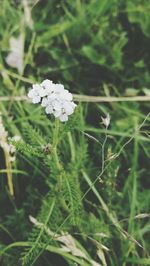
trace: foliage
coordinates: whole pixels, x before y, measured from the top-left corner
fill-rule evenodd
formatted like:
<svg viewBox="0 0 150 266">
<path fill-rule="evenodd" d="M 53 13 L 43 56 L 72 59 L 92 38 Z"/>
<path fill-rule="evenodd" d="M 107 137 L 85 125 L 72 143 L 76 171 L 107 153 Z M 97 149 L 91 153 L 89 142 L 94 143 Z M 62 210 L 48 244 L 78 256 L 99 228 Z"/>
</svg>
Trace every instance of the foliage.
<svg viewBox="0 0 150 266">
<path fill-rule="evenodd" d="M 21 135 L 21 142 L 10 141 L 16 148 L 16 159 L 12 164 L 13 185 L 15 193 L 13 198 L 9 192 L 7 182 L 7 169 L 2 148 L 0 150 L 0 265 L 5 266 L 29 266 L 34 265 L 41 266 L 76 265 L 93 266 L 100 265 L 107 266 L 150 265 L 150 225 L 149 218 L 150 184 L 148 176 L 150 151 L 149 145 L 149 102 L 141 102 L 78 103 L 76 110 L 67 123 L 61 124 L 45 114 L 41 108 L 26 101 L 13 101 L 14 96 L 26 95 L 32 83 L 40 82 L 47 78 L 57 83 L 61 82 L 71 93 L 104 96 L 122 96 L 149 95 L 149 85 L 150 81 L 149 70 L 150 18 L 149 13 L 150 5 L 149 1 L 133 0 L 52 1 L 11 1 L 5 0 L 1 2 L 0 17 L 0 45 L 1 49 L 0 64 L 0 110 L 2 114 L 4 125 L 9 137 Z M 9 43 L 11 37 L 17 37 L 22 33 L 24 37 L 24 58 L 23 73 L 19 74 L 16 69 L 9 66 L 5 60 L 10 50 Z M 72 250 L 68 250 L 58 239 L 67 235 L 72 236 Z M 109 112 L 111 120 L 108 130 L 102 123 L 101 117 L 105 117 Z M 9 101 L 1 102 L 1 96 L 13 96 Z"/>
</svg>

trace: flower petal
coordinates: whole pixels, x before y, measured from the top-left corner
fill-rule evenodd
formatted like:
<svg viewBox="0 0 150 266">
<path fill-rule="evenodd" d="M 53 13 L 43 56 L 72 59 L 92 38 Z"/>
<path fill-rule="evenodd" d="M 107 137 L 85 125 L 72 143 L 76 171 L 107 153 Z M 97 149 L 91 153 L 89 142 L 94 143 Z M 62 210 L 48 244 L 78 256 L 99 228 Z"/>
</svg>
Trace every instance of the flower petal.
<svg viewBox="0 0 150 266">
<path fill-rule="evenodd" d="M 42 107 L 46 107 L 47 106 L 49 102 L 47 97 L 44 97 L 42 100 L 41 105 Z"/>
<path fill-rule="evenodd" d="M 45 109 L 46 114 L 52 114 L 53 113 L 53 109 L 51 105 L 48 105 Z"/>
<path fill-rule="evenodd" d="M 34 103 L 35 104 L 40 102 L 41 101 L 41 97 L 39 96 L 34 96 L 36 97 L 32 98 L 32 103 Z"/>
<path fill-rule="evenodd" d="M 59 118 L 61 122 L 65 122 L 68 121 L 68 117 L 67 114 L 62 114 Z"/>
<path fill-rule="evenodd" d="M 40 85 L 46 89 L 50 89 L 53 85 L 53 82 L 50 80 L 47 79 L 43 81 Z"/>
</svg>

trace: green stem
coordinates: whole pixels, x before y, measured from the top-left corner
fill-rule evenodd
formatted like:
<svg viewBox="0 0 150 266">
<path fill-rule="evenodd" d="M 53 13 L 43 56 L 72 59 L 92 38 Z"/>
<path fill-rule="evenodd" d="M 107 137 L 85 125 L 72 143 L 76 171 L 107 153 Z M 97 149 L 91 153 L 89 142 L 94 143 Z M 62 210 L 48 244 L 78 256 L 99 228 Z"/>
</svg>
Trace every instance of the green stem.
<svg viewBox="0 0 150 266">
<path fill-rule="evenodd" d="M 137 135 L 138 137 L 138 132 L 137 128 L 138 121 L 135 121 L 135 132 L 134 147 L 134 151 L 132 165 L 131 174 L 130 178 L 131 178 L 133 183 L 132 184 L 132 193 L 131 200 L 130 204 L 131 204 L 130 212 L 129 225 L 129 229 L 128 227 L 129 232 L 133 234 L 134 230 L 134 217 L 136 213 L 136 209 L 137 193 L 137 181 L 138 175 L 137 171 L 138 163 L 138 152 L 139 154 L 138 147 L 138 140 Z"/>
<path fill-rule="evenodd" d="M 53 136 L 53 154 L 55 161 L 56 164 L 58 169 L 59 169 L 61 168 L 58 155 L 57 152 L 57 147 L 59 140 L 59 128 L 60 124 L 59 119 L 56 119 L 55 122 L 55 126 Z"/>
<path fill-rule="evenodd" d="M 59 158 L 57 152 L 57 147 L 54 147 L 53 150 L 53 154 L 56 165 L 59 170 L 61 167 L 59 160 Z"/>
<path fill-rule="evenodd" d="M 58 191 L 60 189 L 62 182 L 62 170 L 61 172 L 62 168 L 61 163 L 60 163 L 58 154 L 57 149 L 57 148 L 59 141 L 59 137 L 60 123 L 59 119 L 56 119 L 55 122 L 55 126 L 53 134 L 53 154 L 55 163 L 59 173 L 58 187 Z"/>
</svg>

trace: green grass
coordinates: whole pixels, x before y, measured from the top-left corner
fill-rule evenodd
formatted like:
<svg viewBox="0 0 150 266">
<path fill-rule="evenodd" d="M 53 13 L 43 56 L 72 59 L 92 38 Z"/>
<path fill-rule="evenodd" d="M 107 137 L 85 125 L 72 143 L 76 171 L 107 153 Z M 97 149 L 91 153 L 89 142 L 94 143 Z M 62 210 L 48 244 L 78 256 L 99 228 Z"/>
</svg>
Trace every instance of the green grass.
<svg viewBox="0 0 150 266">
<path fill-rule="evenodd" d="M 148 96 L 150 80 L 149 73 L 150 15 L 150 1 L 133 0 L 121 1 L 114 0 L 68 1 L 16 1 L 2 0 L 0 13 L 0 110 L 4 127 L 8 134 L 8 138 L 17 135 L 21 136 L 22 142 L 11 142 L 16 148 L 16 158 L 11 166 L 7 164 L 7 155 L 4 151 L 0 140 L 0 266 L 29 266 L 33 265 L 42 266 L 61 266 L 86 265 L 119 266 L 150 265 L 150 196 L 149 165 L 150 152 L 149 143 L 149 102 L 125 102 L 127 101 L 101 103 L 79 102 L 74 114 L 70 116 L 69 121 L 63 124 L 51 117 L 45 115 L 41 107 L 24 100 L 14 100 L 14 96 L 26 96 L 32 83 L 38 83 L 48 78 L 56 83 L 62 83 L 71 93 L 95 96 Z M 21 72 L 6 63 L 6 58 L 10 49 L 9 42 L 11 37 L 17 37 L 22 33 L 24 50 L 23 59 L 23 71 Z M 108 112 L 111 118 L 110 126 L 106 129 L 102 122 L 101 117 L 105 117 Z M 2 96 L 13 97 L 7 101 L 1 101 Z M 9 192 L 12 184 L 14 192 Z M 65 247 L 62 247 L 61 236 Z M 48 144 L 49 150 L 44 152 Z M 68 253 L 65 248 L 70 248 Z"/>
</svg>

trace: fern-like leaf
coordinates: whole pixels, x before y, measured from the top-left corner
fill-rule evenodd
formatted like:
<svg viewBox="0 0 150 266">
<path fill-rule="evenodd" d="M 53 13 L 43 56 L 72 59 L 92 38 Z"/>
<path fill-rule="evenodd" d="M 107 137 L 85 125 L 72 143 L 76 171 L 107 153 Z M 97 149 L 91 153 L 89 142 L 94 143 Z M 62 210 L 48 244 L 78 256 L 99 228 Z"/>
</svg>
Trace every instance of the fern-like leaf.
<svg viewBox="0 0 150 266">
<path fill-rule="evenodd" d="M 32 245 L 28 248 L 27 248 L 23 254 L 22 261 L 22 265 L 25 266 L 30 266 L 34 265 L 35 262 L 43 251 L 46 246 L 45 241 L 43 242 L 44 237 L 45 239 L 45 232 L 44 227 L 46 227 L 48 224 L 54 208 L 55 206 L 55 202 L 56 202 L 55 198 L 48 197 L 48 198 L 49 199 L 45 200 L 46 204 L 43 204 L 42 207 L 41 212 L 38 219 L 39 221 L 43 222 L 44 225 L 40 230 L 38 228 L 34 228 L 30 237 L 29 240 L 29 241 L 34 244 Z M 48 205 L 47 203 L 49 203 L 49 207 Z"/>
</svg>

